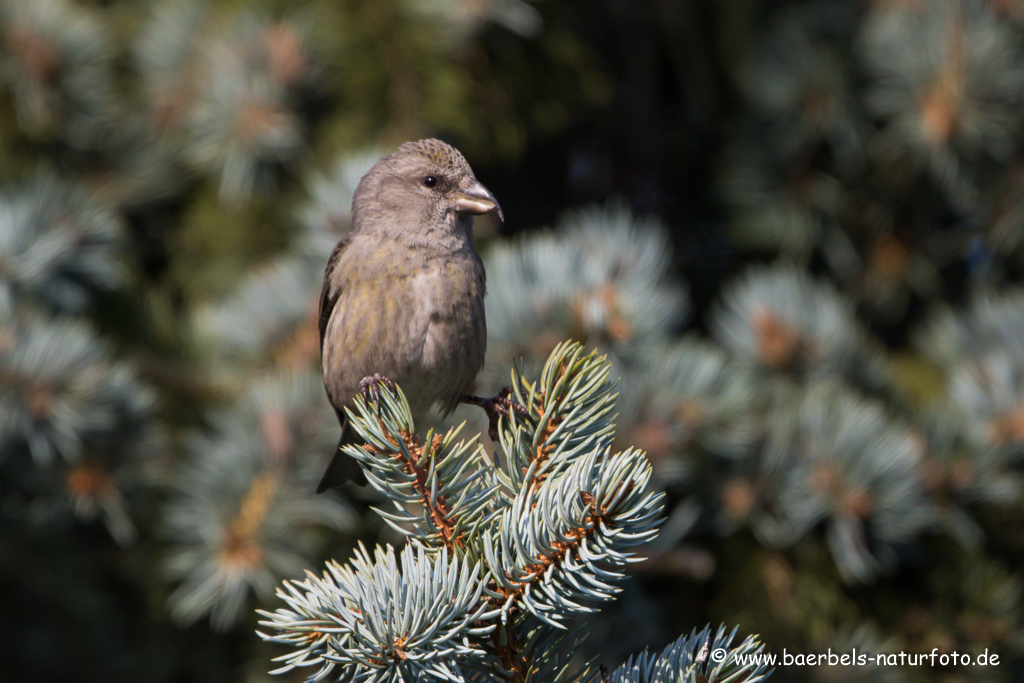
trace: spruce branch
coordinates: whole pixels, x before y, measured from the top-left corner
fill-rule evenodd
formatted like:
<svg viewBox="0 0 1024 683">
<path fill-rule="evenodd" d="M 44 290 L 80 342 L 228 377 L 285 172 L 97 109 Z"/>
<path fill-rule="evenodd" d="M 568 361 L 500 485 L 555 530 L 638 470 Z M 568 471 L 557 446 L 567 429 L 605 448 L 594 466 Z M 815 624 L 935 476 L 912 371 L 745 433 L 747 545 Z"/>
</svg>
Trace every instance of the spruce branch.
<svg viewBox="0 0 1024 683">
<path fill-rule="evenodd" d="M 702 630 L 682 636 L 657 655 L 645 651 L 635 658 L 631 658 L 616 670 L 600 677 L 604 683 L 709 683 L 739 681 L 750 683 L 765 680 L 772 672 L 764 665 L 755 663 L 749 660 L 761 653 L 764 646 L 749 636 L 734 648 L 729 649 L 737 630 L 727 633 L 724 626 L 720 626 L 712 637 L 709 625 Z M 720 662 L 710 654 L 723 649 L 727 654 Z M 592 678 L 592 683 L 598 679 Z"/>
<path fill-rule="evenodd" d="M 365 440 L 365 446 L 346 445 L 346 452 L 361 463 L 371 485 L 381 491 L 394 504 L 395 512 L 375 509 L 389 525 L 432 550 L 443 547 L 453 552 L 465 547 L 465 532 L 481 527 L 495 514 L 490 502 L 496 487 L 483 451 L 476 444 L 475 437 L 465 442 L 456 442 L 460 429 L 451 429 L 443 436 L 430 431 L 424 440 L 413 433 L 412 418 L 404 395 L 399 388 L 395 395 L 384 389 L 380 392 L 381 402 L 374 407 L 358 399 L 355 412 L 349 412 L 353 427 Z M 408 511 L 407 506 L 421 506 L 417 514 Z"/>
<path fill-rule="evenodd" d="M 593 353 L 584 355 L 579 345 L 563 344 L 556 347 L 543 369 L 539 387 L 527 380 L 518 361 L 512 375 L 514 399 L 525 407 L 530 415 L 535 415 L 536 424 L 523 422 L 513 413 L 510 428 L 501 432 L 499 439 L 508 460 L 498 474 L 506 473 L 503 481 L 506 492 L 515 492 L 527 486 L 537 487 L 546 479 L 569 467 L 575 459 L 592 449 L 610 446 L 613 439 L 615 426 L 612 422 L 616 396 L 609 380 L 610 367 L 606 359 Z M 511 501 L 515 496 L 507 493 L 507 500 Z"/>
<path fill-rule="evenodd" d="M 330 413 L 317 398 L 318 384 L 311 375 L 265 377 L 231 409 L 211 416 L 211 429 L 191 434 L 186 443 L 190 456 L 169 486 L 169 502 L 164 506 L 160 531 L 168 544 L 163 563 L 164 576 L 175 585 L 168 598 L 173 619 L 186 625 L 207 617 L 215 630 L 227 630 L 239 623 L 253 594 L 266 599 L 281 578 L 298 578 L 319 550 L 323 528 L 347 531 L 355 527 L 358 517 L 341 499 L 314 495 L 312 489 L 316 476 L 313 453 L 322 453 L 327 444 L 317 437 L 328 432 Z"/>
<path fill-rule="evenodd" d="M 112 33 L 98 12 L 64 0 L 39 0 L 35 2 L 1 2 L 0 10 L 0 76 L 10 92 L 18 126 L 30 138 L 41 141 L 61 140 L 79 147 L 87 147 L 110 116 L 114 100 Z"/>
<path fill-rule="evenodd" d="M 514 244 L 496 245 L 486 256 L 486 270 L 493 285 L 486 300 L 489 334 L 492 341 L 484 371 L 484 380 L 496 384 L 504 373 L 504 358 L 523 356 L 525 369 L 535 373 L 560 339 L 569 338 L 597 347 L 608 354 L 617 372 L 624 372 L 643 363 L 643 352 L 650 344 L 666 341 L 672 332 L 691 313 L 687 288 L 670 274 L 670 243 L 664 226 L 655 218 L 635 216 L 622 202 L 612 202 L 604 207 L 592 207 L 565 215 L 552 233 L 537 235 Z"/>
<path fill-rule="evenodd" d="M 280 609 L 276 613 L 260 612 L 269 619 L 261 623 L 288 634 L 277 638 L 260 633 L 262 638 L 298 647 L 296 652 L 277 658 L 287 664 L 273 673 L 282 673 L 297 667 L 320 664 L 320 670 L 309 679 L 320 680 L 338 664 L 356 667 L 367 681 L 419 680 L 422 676 L 461 681 L 460 662 L 482 660 L 485 654 L 474 641 L 495 628 L 485 623 L 487 608 L 479 599 L 483 589 L 480 566 L 450 557 L 446 549 L 431 558 L 424 547 L 408 545 L 397 558 L 393 547 L 377 548 L 372 558 L 362 545 L 349 565 L 343 566 L 331 561 L 322 579 L 309 574 L 305 581 L 286 584 L 287 592 L 278 591 L 292 609 Z"/>
<path fill-rule="evenodd" d="M 83 186 L 62 179 L 51 173 L 44 172 L 0 194 L 0 297 L 18 303 L 40 304 L 56 313 L 78 313 L 87 308 L 98 293 L 115 289 L 124 283 L 124 269 L 120 259 L 123 226 L 119 216 Z"/>
<path fill-rule="evenodd" d="M 392 502 L 394 511 L 377 510 L 389 524 L 409 537 L 405 550 L 360 548 L 348 564 L 329 563 L 322 577 L 308 572 L 305 580 L 286 582 L 277 593 L 288 605 L 273 612 L 262 611 L 263 639 L 291 646 L 278 673 L 309 666 L 311 682 L 331 676 L 373 681 L 449 680 L 526 682 L 592 679 L 590 664 L 570 668 L 567 664 L 586 634 L 565 628 L 570 616 L 597 611 L 593 605 L 616 597 L 626 564 L 638 561 L 634 548 L 655 536 L 662 520 L 664 494 L 649 490 L 652 468 L 644 453 L 633 448 L 612 454 L 614 396 L 608 360 L 573 343 L 562 343 L 551 353 L 538 381 L 531 381 L 518 369 L 513 374 L 513 395 L 528 411 L 499 421 L 501 453 L 491 461 L 475 437 L 458 441 L 460 427 L 441 434 L 416 435 L 404 393 L 383 387 L 372 403 L 358 396 L 348 418 L 364 445 L 348 444 L 345 452 L 361 463 L 370 484 Z M 714 680 L 762 680 L 764 669 L 726 664 L 712 670 L 730 672 Z M 694 667 L 680 655 L 670 653 L 656 660 L 666 673 L 675 665 Z M 760 645 L 748 638 L 737 652 L 753 651 Z M 714 642 L 727 648 L 729 640 L 721 629 Z"/>
<path fill-rule="evenodd" d="M 610 583 L 625 577 L 615 569 L 637 559 L 626 550 L 654 537 L 660 518 L 662 495 L 643 492 L 650 477 L 650 466 L 641 452 L 631 450 L 614 456 L 598 450 L 578 461 L 563 476 L 547 480 L 537 491 L 526 487 L 502 516 L 494 539 L 486 535 L 483 540 L 488 565 L 494 584 L 491 594 L 492 601 L 501 605 L 503 622 L 516 611 L 525 608 L 537 619 L 557 628 L 570 613 L 596 611 L 578 602 L 612 599 L 618 590 Z"/>
<path fill-rule="evenodd" d="M 139 383 L 131 366 L 113 359 L 112 349 L 85 324 L 67 316 L 50 321 L 38 316 L 5 316 L 0 314 L 3 338 L 0 342 L 0 445 L 22 444 L 37 464 L 44 466 L 61 461 L 77 465 L 91 449 L 105 449 L 150 413 L 155 399 L 150 391 Z"/>
</svg>

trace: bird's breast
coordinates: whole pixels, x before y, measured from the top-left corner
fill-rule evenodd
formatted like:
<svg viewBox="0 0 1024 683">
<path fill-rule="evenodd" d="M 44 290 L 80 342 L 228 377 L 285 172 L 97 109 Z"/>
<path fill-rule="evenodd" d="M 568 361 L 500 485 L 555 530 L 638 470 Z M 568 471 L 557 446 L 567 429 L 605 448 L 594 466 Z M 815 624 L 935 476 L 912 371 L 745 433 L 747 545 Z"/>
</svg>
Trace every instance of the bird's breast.
<svg viewBox="0 0 1024 683">
<path fill-rule="evenodd" d="M 482 367 L 486 344 L 486 328 L 483 303 L 484 291 L 483 269 L 474 253 L 469 259 L 452 258 L 435 261 L 414 276 L 410 284 L 419 313 L 411 323 L 414 329 L 409 331 L 421 338 L 418 357 L 412 360 L 419 370 L 415 375 L 428 386 L 416 387 L 424 400 L 440 402 L 445 410 L 450 409 L 462 394 L 469 390 L 476 375 Z"/>
<path fill-rule="evenodd" d="M 435 403 L 450 411 L 464 392 L 468 392 L 483 363 L 486 341 L 483 298 L 485 290 L 483 265 L 471 248 L 425 253 L 391 242 L 353 239 L 338 265 L 337 297 L 326 325 L 322 351 L 325 385 L 335 407 L 348 405 L 359 390 L 359 380 L 377 372 L 397 382 L 405 392 L 414 415 L 421 415 Z"/>
</svg>

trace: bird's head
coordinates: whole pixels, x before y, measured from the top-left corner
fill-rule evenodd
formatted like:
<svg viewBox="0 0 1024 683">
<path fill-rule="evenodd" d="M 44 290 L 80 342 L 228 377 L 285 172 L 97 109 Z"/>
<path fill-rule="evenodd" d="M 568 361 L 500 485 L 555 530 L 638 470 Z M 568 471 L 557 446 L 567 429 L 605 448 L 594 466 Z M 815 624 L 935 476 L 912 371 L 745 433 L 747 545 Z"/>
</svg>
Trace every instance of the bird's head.
<svg viewBox="0 0 1024 683">
<path fill-rule="evenodd" d="M 476 179 L 468 163 L 454 147 L 437 139 L 427 139 L 403 144 L 396 152 L 379 160 L 360 182 L 353 197 L 353 228 L 395 231 L 412 238 L 424 236 L 427 232 L 470 230 L 472 216 L 494 212 L 503 220 L 503 213 L 493 194 Z"/>
</svg>

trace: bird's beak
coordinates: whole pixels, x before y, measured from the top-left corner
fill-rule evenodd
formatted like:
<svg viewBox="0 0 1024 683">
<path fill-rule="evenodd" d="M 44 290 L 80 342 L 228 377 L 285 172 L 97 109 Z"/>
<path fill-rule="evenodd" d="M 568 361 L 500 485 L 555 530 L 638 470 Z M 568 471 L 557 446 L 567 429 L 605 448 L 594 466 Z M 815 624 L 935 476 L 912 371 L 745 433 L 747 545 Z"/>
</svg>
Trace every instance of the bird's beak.
<svg viewBox="0 0 1024 683">
<path fill-rule="evenodd" d="M 480 215 L 495 211 L 502 223 L 504 219 L 502 209 L 491 192 L 478 181 L 474 179 L 470 185 L 457 191 L 454 195 L 454 210 L 461 214 Z"/>
</svg>

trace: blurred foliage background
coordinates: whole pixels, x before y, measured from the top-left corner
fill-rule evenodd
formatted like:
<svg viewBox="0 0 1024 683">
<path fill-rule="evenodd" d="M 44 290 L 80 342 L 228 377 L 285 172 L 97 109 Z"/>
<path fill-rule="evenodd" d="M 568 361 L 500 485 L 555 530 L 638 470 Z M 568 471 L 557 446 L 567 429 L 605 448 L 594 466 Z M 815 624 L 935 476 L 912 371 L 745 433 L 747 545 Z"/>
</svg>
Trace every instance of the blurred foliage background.
<svg viewBox="0 0 1024 683">
<path fill-rule="evenodd" d="M 338 430 L 319 379 L 315 307 L 326 256 L 348 226 L 351 192 L 369 165 L 405 140 L 438 135 L 458 146 L 505 208 L 506 224 L 477 220 L 478 243 L 488 268 L 489 354 L 479 393 L 507 384 L 513 355 L 536 368 L 558 341 L 574 338 L 609 354 L 620 380 L 619 439 L 647 450 L 671 502 L 666 527 L 618 602 L 588 623 L 595 649 L 612 668 L 647 644 L 658 649 L 682 631 L 721 621 L 762 636 L 770 652 L 998 652 L 998 667 L 788 668 L 774 679 L 800 681 L 1024 681 L 1021 568 L 1024 564 L 1024 115 L 1024 4 L 1015 0 L 644 0 L 307 0 L 81 0 L 0 0 L 0 670 L 5 681 L 265 681 L 279 651 L 255 637 L 256 607 L 274 609 L 277 582 L 349 553 L 357 539 L 397 541 L 373 513 L 371 491 L 312 494 Z M 484 432 L 480 414 L 456 413 Z"/>
</svg>

